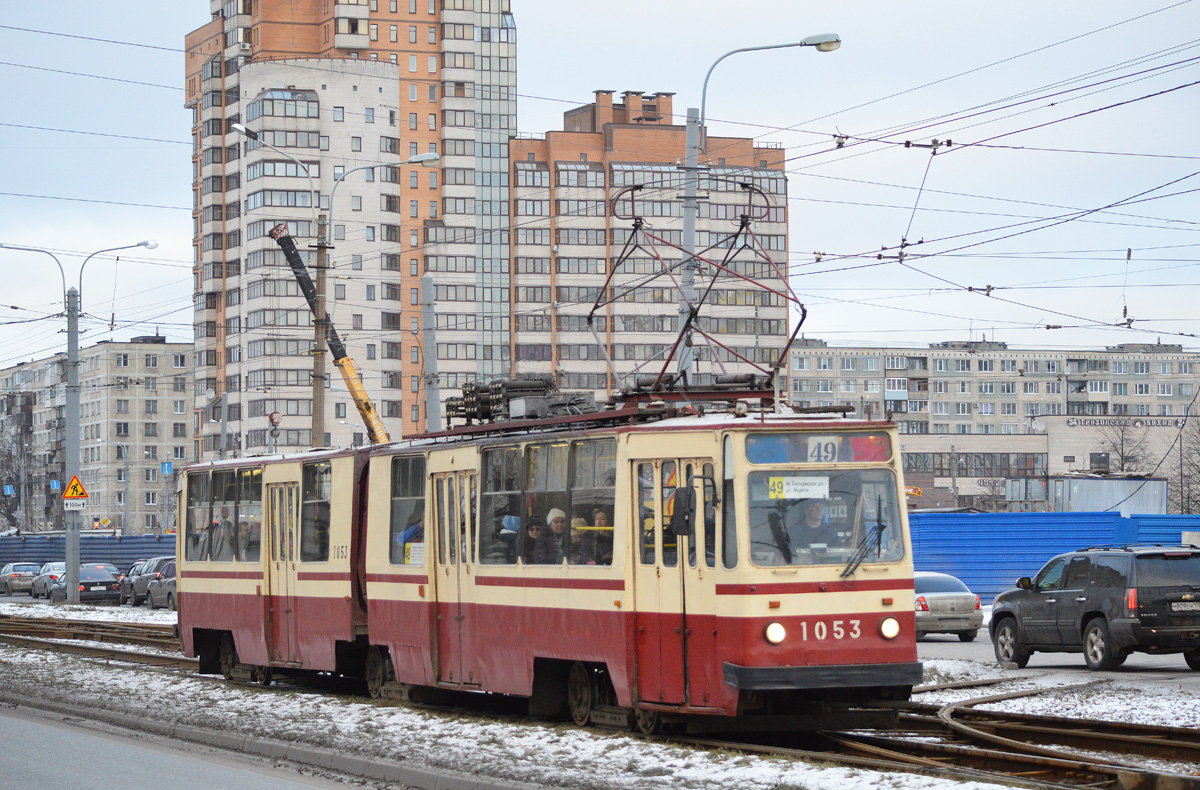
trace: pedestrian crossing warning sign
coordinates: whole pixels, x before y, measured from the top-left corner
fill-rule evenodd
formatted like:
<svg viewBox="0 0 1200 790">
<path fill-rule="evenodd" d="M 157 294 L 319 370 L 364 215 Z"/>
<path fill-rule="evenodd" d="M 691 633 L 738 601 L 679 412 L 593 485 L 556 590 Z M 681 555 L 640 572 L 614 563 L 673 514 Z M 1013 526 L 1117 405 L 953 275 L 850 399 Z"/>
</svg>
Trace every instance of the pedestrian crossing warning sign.
<svg viewBox="0 0 1200 790">
<path fill-rule="evenodd" d="M 87 499 L 89 495 L 79 480 L 77 476 L 73 476 L 69 484 L 62 494 L 62 500 L 76 500 Z"/>
</svg>

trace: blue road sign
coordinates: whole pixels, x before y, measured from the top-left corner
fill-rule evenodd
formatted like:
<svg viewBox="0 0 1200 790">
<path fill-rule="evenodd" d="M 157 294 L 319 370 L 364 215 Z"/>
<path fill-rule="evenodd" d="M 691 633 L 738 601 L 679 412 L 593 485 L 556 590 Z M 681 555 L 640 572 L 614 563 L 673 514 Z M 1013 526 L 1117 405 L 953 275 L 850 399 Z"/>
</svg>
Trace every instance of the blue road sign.
<svg viewBox="0 0 1200 790">
<path fill-rule="evenodd" d="M 50 481 L 50 486 L 51 490 L 55 491 L 60 490 L 60 481 L 55 479 Z"/>
<path fill-rule="evenodd" d="M 173 465 L 171 461 L 161 463 L 161 473 L 164 475 L 169 475 L 173 473 Z"/>
<path fill-rule="evenodd" d="M 4 485 L 4 493 L 6 496 L 10 496 L 14 495 L 15 491 L 14 486 L 10 485 Z"/>
</svg>

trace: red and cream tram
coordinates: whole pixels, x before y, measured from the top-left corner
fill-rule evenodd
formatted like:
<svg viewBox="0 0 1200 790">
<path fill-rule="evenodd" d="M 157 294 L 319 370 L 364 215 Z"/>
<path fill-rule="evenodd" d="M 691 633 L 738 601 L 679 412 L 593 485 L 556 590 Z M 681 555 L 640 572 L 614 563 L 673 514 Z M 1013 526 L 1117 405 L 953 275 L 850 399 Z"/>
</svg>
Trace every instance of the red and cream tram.
<svg viewBox="0 0 1200 790">
<path fill-rule="evenodd" d="M 468 426 L 438 435 L 366 448 L 220 461 L 192 466 L 181 476 L 180 503 L 186 516 L 178 547 L 179 624 L 186 654 L 200 657 L 202 671 L 268 682 L 274 671 L 326 671 L 365 678 L 372 695 L 404 697 L 421 686 L 527 696 L 532 714 L 655 730 L 665 721 L 749 727 L 817 728 L 889 725 L 894 707 L 921 679 L 911 601 L 913 570 L 894 424 L 816 416 L 732 413 L 686 415 L 657 403 L 545 421 Z"/>
</svg>

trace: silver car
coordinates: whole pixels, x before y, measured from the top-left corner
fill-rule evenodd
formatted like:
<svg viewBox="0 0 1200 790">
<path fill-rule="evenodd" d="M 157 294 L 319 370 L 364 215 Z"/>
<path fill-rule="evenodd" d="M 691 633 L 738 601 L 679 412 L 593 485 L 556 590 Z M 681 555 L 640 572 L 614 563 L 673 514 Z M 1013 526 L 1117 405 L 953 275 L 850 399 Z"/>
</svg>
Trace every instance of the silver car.
<svg viewBox="0 0 1200 790">
<path fill-rule="evenodd" d="M 23 562 L 16 562 L 5 565 L 0 571 L 0 578 L 3 584 L 4 595 L 9 596 L 16 592 L 29 592 L 32 587 L 34 578 L 39 574 L 41 566 L 35 563 Z"/>
<path fill-rule="evenodd" d="M 979 596 L 969 590 L 965 584 L 956 577 L 942 573 L 917 571 L 914 575 L 914 587 L 916 631 L 918 639 L 930 633 L 956 633 L 961 641 L 969 642 L 974 640 L 983 623 L 983 615 Z"/>
<path fill-rule="evenodd" d="M 34 598 L 43 597 L 49 598 L 51 585 L 59 579 L 65 572 L 65 562 L 48 562 L 43 565 L 34 580 L 29 594 Z"/>
</svg>

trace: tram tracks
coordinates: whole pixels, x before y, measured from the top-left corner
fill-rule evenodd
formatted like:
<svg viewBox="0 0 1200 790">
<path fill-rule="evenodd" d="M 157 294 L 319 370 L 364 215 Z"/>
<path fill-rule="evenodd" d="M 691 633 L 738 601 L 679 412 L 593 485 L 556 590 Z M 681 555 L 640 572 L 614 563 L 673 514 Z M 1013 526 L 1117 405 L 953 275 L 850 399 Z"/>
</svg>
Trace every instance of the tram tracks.
<svg viewBox="0 0 1200 790">
<path fill-rule="evenodd" d="M 1200 790 L 1200 729 L 1119 723 L 981 710 L 979 706 L 1037 693 L 1064 690 L 1060 688 L 979 697 L 943 707 L 914 701 L 902 709 L 898 731 L 824 732 L 808 739 L 807 748 L 796 748 L 796 736 L 782 734 L 756 740 L 739 737 L 723 740 L 670 736 L 670 742 L 702 748 L 712 748 L 883 771 L 913 772 L 946 778 L 992 782 L 1027 788 L 1088 788 L 1094 790 Z M 198 662 L 178 654 L 179 643 L 173 626 L 0 616 L 0 642 L 33 649 L 51 650 L 105 660 L 151 665 L 194 672 Z M 110 646 L 121 643 L 170 651 L 166 653 L 131 650 Z M 1161 771 L 1136 760 L 1154 760 L 1172 764 Z M 80 641 L 105 644 L 71 644 Z M 977 682 L 955 686 L 988 684 Z"/>
</svg>

